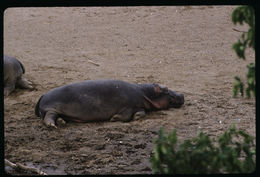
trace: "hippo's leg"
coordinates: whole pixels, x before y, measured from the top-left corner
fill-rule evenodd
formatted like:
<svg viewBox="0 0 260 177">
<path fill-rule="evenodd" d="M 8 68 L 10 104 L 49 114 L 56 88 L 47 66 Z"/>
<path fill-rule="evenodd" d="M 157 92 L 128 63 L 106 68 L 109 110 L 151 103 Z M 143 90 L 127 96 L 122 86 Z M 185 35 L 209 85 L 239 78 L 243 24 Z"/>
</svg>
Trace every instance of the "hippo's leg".
<svg viewBox="0 0 260 177">
<path fill-rule="evenodd" d="M 4 91 L 4 96 L 8 96 L 13 90 L 14 92 L 15 86 L 14 82 L 10 82 L 10 81 L 6 83 L 5 82 Z"/>
<path fill-rule="evenodd" d="M 26 79 L 27 78 L 22 78 L 21 76 L 21 78 L 17 80 L 17 85 L 21 87 L 22 88 L 26 88 L 31 89 L 34 88 L 30 85 L 33 84 Z"/>
<path fill-rule="evenodd" d="M 145 115 L 145 111 L 143 110 L 141 111 L 139 111 L 134 114 L 133 119 L 135 120 L 139 120 L 139 119 L 144 117 Z"/>
<path fill-rule="evenodd" d="M 50 111 L 48 111 L 45 116 L 43 120 L 43 123 L 48 127 L 52 127 L 57 128 L 56 125 L 56 121 L 58 118 L 58 114 L 54 112 Z"/>
<path fill-rule="evenodd" d="M 111 122 L 118 121 L 126 122 L 131 120 L 132 118 L 133 110 L 130 108 L 126 108 L 124 109 L 117 114 L 116 114 L 113 116 L 112 117 L 110 120 Z"/>
</svg>

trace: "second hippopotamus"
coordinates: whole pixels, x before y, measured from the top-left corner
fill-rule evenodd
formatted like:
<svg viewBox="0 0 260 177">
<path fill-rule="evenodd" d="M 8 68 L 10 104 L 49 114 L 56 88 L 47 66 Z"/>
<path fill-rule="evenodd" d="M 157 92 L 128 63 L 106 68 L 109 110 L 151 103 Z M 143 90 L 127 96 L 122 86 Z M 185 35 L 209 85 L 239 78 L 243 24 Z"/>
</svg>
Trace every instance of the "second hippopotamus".
<svg viewBox="0 0 260 177">
<path fill-rule="evenodd" d="M 82 122 L 95 121 L 103 121 L 107 120 L 114 121 L 121 121 L 125 122 L 133 119 L 137 119 L 144 116 L 146 111 L 153 111 L 171 108 L 177 108 L 184 104 L 184 95 L 174 92 L 166 87 L 163 87 L 157 84 L 134 84 L 119 80 L 90 80 L 66 85 L 51 90 L 42 96 L 40 98 L 35 108 L 35 114 L 43 119 L 44 124 L 48 126 L 56 127 L 56 121 L 59 117 L 66 121 Z"/>
<path fill-rule="evenodd" d="M 34 88 L 30 85 L 33 84 L 27 80 L 28 79 L 22 77 L 22 76 L 25 72 L 24 66 L 23 65 L 19 60 L 15 58 L 10 56 L 4 55 L 4 95 L 7 96 L 12 92 L 15 90 L 16 86 L 23 88 L 32 89 Z"/>
</svg>

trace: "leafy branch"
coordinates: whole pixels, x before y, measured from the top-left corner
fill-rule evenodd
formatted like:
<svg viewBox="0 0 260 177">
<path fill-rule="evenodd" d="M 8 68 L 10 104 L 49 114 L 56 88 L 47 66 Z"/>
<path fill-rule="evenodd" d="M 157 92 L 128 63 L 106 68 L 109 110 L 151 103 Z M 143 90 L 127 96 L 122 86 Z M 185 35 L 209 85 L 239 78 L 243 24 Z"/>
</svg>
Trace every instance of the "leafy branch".
<svg viewBox="0 0 260 177">
<path fill-rule="evenodd" d="M 151 157 L 150 160 L 152 164 L 153 171 L 158 174 L 187 174 L 210 173 L 249 173 L 255 170 L 255 147 L 253 137 L 241 130 L 237 130 L 234 125 L 232 128 L 222 134 L 218 139 L 218 142 L 211 138 L 207 135 L 199 131 L 198 137 L 186 140 L 177 147 L 177 141 L 176 130 L 172 131 L 168 136 L 164 136 L 164 128 L 160 129 L 158 137 L 155 141 L 155 146 L 154 153 Z M 243 142 L 237 141 L 242 138 Z"/>
<path fill-rule="evenodd" d="M 244 59 L 242 60 L 246 60 L 245 53 L 245 51 L 247 47 L 252 48 L 255 50 L 255 15 L 254 8 L 251 6 L 240 6 L 235 9 L 232 14 L 232 20 L 234 24 L 240 23 L 238 24 L 243 25 L 244 23 L 248 24 L 249 28 L 247 32 L 242 32 L 241 39 L 237 39 L 239 40 L 237 42 L 233 44 L 232 48 L 236 53 L 238 57 Z M 251 96 L 251 91 L 255 97 L 255 64 L 253 63 L 249 63 L 251 64 L 247 65 L 248 70 L 247 77 L 247 83 L 246 94 L 249 99 Z M 243 97 L 244 93 L 244 84 L 238 76 L 235 76 L 235 81 L 233 91 L 233 96 L 236 97 L 237 95 L 238 89 Z"/>
</svg>

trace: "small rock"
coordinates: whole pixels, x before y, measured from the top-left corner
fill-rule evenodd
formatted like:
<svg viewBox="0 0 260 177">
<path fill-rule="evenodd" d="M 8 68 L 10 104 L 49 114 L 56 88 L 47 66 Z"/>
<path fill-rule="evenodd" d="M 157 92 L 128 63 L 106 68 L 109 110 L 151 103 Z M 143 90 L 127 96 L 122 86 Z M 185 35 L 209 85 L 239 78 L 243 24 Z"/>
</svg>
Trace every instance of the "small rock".
<svg viewBox="0 0 260 177">
<path fill-rule="evenodd" d="M 141 169 L 141 171 L 152 171 L 152 169 L 148 167 L 144 167 L 146 168 Z"/>
<path fill-rule="evenodd" d="M 95 145 L 94 148 L 96 150 L 101 150 L 105 149 L 105 144 L 97 144 L 99 145 Z"/>
<path fill-rule="evenodd" d="M 133 148 L 139 149 L 140 148 L 144 149 L 146 146 L 146 144 L 138 144 L 133 146 L 135 147 Z"/>
</svg>

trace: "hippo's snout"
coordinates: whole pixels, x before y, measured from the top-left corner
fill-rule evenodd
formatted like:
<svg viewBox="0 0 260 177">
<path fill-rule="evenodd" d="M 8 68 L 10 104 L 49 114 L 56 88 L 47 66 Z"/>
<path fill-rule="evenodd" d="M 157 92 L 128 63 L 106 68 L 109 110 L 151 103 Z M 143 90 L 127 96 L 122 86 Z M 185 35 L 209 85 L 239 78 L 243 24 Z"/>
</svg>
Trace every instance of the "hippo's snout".
<svg viewBox="0 0 260 177">
<path fill-rule="evenodd" d="M 182 107 L 180 106 L 184 104 L 184 95 L 182 94 L 177 93 L 170 90 L 169 91 L 170 98 L 169 103 L 169 107 L 177 108 Z"/>
<path fill-rule="evenodd" d="M 183 105 L 184 103 L 184 96 L 185 95 L 181 94 L 179 96 L 179 101 L 180 105 Z"/>
</svg>

